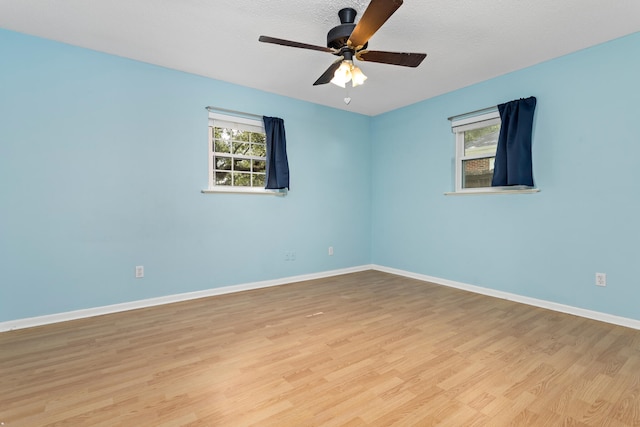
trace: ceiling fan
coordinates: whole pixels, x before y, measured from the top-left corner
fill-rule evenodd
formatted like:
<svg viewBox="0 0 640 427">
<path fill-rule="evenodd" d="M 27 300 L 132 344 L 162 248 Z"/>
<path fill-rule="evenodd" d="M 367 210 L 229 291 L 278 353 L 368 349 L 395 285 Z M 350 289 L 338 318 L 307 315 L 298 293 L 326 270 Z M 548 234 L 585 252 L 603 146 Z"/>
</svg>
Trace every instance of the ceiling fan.
<svg viewBox="0 0 640 427">
<path fill-rule="evenodd" d="M 338 13 L 341 24 L 331 29 L 327 35 L 327 47 L 313 45 L 266 36 L 260 36 L 258 41 L 286 46 L 320 51 L 331 53 L 339 58 L 315 81 L 314 86 L 331 82 L 344 88 L 349 79 L 354 87 L 363 83 L 366 78 L 359 68 L 353 65 L 354 57 L 361 61 L 373 62 L 410 67 L 418 67 L 427 55 L 423 53 L 392 52 L 368 50 L 368 41 L 373 35 L 393 14 L 402 4 L 404 0 L 371 0 L 362 17 L 357 24 L 354 23 L 357 12 L 352 8 L 341 9 Z"/>
</svg>

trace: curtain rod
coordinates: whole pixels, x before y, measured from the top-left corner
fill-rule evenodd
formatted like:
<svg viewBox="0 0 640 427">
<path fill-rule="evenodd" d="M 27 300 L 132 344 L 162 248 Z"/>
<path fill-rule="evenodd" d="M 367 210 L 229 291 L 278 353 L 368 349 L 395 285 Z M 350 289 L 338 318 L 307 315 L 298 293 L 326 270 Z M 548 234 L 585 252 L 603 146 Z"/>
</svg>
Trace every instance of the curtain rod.
<svg viewBox="0 0 640 427">
<path fill-rule="evenodd" d="M 462 114 L 457 115 L 449 117 L 448 118 L 447 120 L 452 121 L 456 119 L 457 119 L 470 116 L 478 115 L 482 113 L 487 113 L 495 111 L 497 111 L 497 106 L 491 106 L 493 107 L 488 107 L 481 109 L 476 110 Z"/>
<path fill-rule="evenodd" d="M 234 110 L 217 107 L 212 106 L 208 106 L 204 108 L 208 111 L 229 114 L 242 117 L 262 120 L 264 116 Z"/>
</svg>

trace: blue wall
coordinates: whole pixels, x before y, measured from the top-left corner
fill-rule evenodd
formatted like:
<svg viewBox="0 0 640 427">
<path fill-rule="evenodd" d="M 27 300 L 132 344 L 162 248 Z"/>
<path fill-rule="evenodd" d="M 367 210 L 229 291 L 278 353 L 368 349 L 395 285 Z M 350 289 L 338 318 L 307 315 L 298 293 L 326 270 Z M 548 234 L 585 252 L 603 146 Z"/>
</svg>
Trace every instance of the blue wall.
<svg viewBox="0 0 640 427">
<path fill-rule="evenodd" d="M 0 34 L 0 322 L 199 290 L 364 265 L 371 263 L 640 320 L 638 301 L 640 281 L 634 267 L 640 253 L 640 192 L 637 187 L 640 141 L 635 126 L 640 116 L 640 54 L 639 33 L 372 118 L 2 30 Z M 443 196 L 453 189 L 453 139 L 447 117 L 521 97 L 538 97 L 534 136 L 534 177 L 541 193 L 525 195 Z M 293 189 L 286 198 L 199 193 L 207 184 L 206 104 L 285 118 Z M 607 272 L 608 286 L 600 289 L 594 285 L 594 272 Z M 145 279 L 134 279 L 134 265 L 145 265 Z M 296 251 L 296 261 L 284 261 L 285 251 Z M 335 246 L 335 256 L 326 256 L 329 245 Z"/>
<path fill-rule="evenodd" d="M 50 41 L 0 30 L 0 265 L 0 322 L 154 297 L 357 266 L 370 263 L 370 118 Z M 287 197 L 200 193 L 207 185 L 207 105 L 281 117 L 286 123 L 292 188 Z M 145 279 L 134 279 L 134 266 L 145 265 Z M 296 261 L 285 261 L 285 251 L 296 251 Z M 333 258 L 326 254 L 330 244 L 336 249 Z"/>
<path fill-rule="evenodd" d="M 637 267 L 640 254 L 640 133 L 637 129 L 640 115 L 640 32 L 626 37 L 372 118 L 373 262 L 380 265 L 640 320 L 640 278 Z M 538 100 L 533 139 L 534 178 L 541 193 L 518 195 L 444 196 L 444 192 L 453 190 L 454 139 L 447 117 L 527 96 L 536 96 Z M 594 285 L 595 272 L 607 273 L 608 286 L 602 289 Z"/>
</svg>

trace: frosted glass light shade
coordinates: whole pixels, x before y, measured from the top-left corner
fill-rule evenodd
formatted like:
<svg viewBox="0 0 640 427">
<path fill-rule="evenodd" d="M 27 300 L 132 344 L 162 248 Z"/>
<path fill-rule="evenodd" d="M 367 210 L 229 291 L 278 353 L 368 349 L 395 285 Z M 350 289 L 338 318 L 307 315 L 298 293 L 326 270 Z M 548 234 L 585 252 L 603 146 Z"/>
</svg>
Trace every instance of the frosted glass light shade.
<svg viewBox="0 0 640 427">
<path fill-rule="evenodd" d="M 355 87 L 363 84 L 367 78 L 357 66 L 354 66 L 351 71 L 352 87 Z"/>
<path fill-rule="evenodd" d="M 335 72 L 331 83 L 335 84 L 345 89 L 346 84 L 351 78 L 351 67 L 352 65 L 347 62 L 349 61 L 343 61 Z"/>
<path fill-rule="evenodd" d="M 344 60 L 339 67 L 335 72 L 331 83 L 335 84 L 345 89 L 347 83 L 351 80 L 352 84 L 352 88 L 361 85 L 362 85 L 367 78 L 357 66 L 354 66 L 353 62 L 349 60 Z"/>
</svg>

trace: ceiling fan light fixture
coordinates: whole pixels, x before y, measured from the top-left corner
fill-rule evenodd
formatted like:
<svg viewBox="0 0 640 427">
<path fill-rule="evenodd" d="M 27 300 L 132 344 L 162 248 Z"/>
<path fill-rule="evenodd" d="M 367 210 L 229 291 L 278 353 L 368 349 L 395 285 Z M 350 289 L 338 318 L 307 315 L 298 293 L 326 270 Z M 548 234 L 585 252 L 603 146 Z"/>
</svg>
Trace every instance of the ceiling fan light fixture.
<svg viewBox="0 0 640 427">
<path fill-rule="evenodd" d="M 334 76 L 330 82 L 334 84 L 343 88 L 345 88 L 348 81 L 351 80 L 351 75 L 352 61 L 345 60 L 340 64 L 339 68 L 335 71 Z"/>
<path fill-rule="evenodd" d="M 358 67 L 354 65 L 352 60 L 343 60 L 338 69 L 335 71 L 334 76 L 330 82 L 345 89 L 347 83 L 350 81 L 352 82 L 352 87 L 362 85 L 367 78 Z"/>
<path fill-rule="evenodd" d="M 357 66 L 353 66 L 351 73 L 352 87 L 355 87 L 363 84 L 367 78 L 367 77 Z"/>
</svg>

